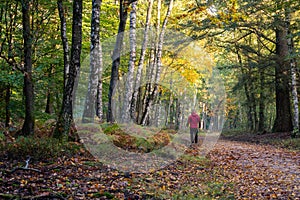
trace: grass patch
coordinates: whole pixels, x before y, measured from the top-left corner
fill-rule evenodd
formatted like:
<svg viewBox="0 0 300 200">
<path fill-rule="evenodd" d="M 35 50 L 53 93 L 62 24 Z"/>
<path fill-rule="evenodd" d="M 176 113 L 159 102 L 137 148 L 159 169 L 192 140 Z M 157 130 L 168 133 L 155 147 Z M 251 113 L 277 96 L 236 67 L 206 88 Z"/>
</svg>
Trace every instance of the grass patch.
<svg viewBox="0 0 300 200">
<path fill-rule="evenodd" d="M 171 142 L 172 134 L 175 134 L 173 130 L 149 130 L 141 126 L 135 125 L 125 126 L 117 124 L 102 124 L 101 127 L 103 131 L 113 142 L 117 146 L 123 149 L 131 151 L 136 152 L 148 153 L 152 151 L 157 150 L 167 145 Z"/>
<path fill-rule="evenodd" d="M 282 139 L 284 140 L 280 139 L 281 140 L 277 139 L 271 139 L 270 138 L 269 143 L 274 145 L 277 146 L 291 150 L 295 150 L 299 151 L 300 149 L 300 138 L 290 138 L 286 139 Z"/>
</svg>

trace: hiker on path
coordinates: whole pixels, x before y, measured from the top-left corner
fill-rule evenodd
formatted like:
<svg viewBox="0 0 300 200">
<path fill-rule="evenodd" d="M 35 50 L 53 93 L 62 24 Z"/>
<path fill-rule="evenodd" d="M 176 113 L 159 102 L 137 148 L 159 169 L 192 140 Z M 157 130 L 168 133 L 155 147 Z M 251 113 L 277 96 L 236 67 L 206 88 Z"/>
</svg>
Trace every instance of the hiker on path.
<svg viewBox="0 0 300 200">
<path fill-rule="evenodd" d="M 191 113 L 191 114 L 188 118 L 188 124 L 190 128 L 190 135 L 192 145 L 194 143 L 198 143 L 198 130 L 200 121 L 200 117 L 199 116 L 195 111 L 194 109 Z"/>
</svg>

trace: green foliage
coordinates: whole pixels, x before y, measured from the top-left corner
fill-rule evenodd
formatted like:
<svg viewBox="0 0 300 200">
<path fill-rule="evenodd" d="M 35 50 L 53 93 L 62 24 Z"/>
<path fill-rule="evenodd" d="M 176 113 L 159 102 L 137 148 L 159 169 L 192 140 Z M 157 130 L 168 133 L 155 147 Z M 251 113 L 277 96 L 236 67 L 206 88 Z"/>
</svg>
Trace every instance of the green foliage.
<svg viewBox="0 0 300 200">
<path fill-rule="evenodd" d="M 38 111 L 35 113 L 36 119 L 36 125 L 39 127 L 43 127 L 48 120 L 54 120 L 56 116 L 52 114 L 50 114 L 43 112 Z M 45 127 L 48 128 L 50 127 Z"/>
<path fill-rule="evenodd" d="M 115 145 L 122 148 L 127 150 L 147 153 L 161 148 L 168 144 L 171 140 L 171 134 L 173 134 L 174 130 L 162 130 L 156 133 L 152 131 L 146 130 L 146 128 L 139 126 L 132 125 L 128 130 L 124 130 L 127 128 L 122 128 L 122 126 L 117 124 L 111 124 L 105 123 L 101 125 L 101 126 L 105 134 L 109 136 Z"/>
<path fill-rule="evenodd" d="M 97 198 L 106 197 L 108 199 L 113 199 L 114 197 L 114 195 L 106 191 L 102 193 L 98 192 L 93 194 L 92 196 L 93 198 Z"/>
<path fill-rule="evenodd" d="M 114 124 L 105 123 L 101 124 L 101 126 L 105 134 L 111 134 L 111 133 L 116 131 L 119 130 L 120 130 L 120 128 L 118 124 Z"/>
<path fill-rule="evenodd" d="M 300 148 L 300 138 L 288 138 L 290 139 L 274 140 L 270 140 L 270 143 L 275 145 L 278 146 L 292 150 L 298 150 L 299 152 Z"/>
<path fill-rule="evenodd" d="M 18 137 L 15 142 L 9 143 L 0 143 L 0 152 L 1 156 L 6 157 L 10 159 L 23 159 L 29 156 L 33 159 L 40 161 L 50 159 L 55 159 L 61 156 L 71 156 L 78 152 L 81 147 L 77 144 L 73 143 L 63 142 L 53 138 L 47 138 L 27 137 Z"/>
</svg>

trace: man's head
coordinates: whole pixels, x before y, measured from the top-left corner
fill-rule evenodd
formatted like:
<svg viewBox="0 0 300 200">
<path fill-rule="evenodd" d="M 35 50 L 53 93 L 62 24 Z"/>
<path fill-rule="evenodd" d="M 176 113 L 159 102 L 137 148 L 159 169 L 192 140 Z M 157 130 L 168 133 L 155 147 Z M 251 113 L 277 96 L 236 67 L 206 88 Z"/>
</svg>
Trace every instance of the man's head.
<svg viewBox="0 0 300 200">
<path fill-rule="evenodd" d="M 196 114 L 196 111 L 194 110 L 192 110 L 191 114 Z"/>
</svg>

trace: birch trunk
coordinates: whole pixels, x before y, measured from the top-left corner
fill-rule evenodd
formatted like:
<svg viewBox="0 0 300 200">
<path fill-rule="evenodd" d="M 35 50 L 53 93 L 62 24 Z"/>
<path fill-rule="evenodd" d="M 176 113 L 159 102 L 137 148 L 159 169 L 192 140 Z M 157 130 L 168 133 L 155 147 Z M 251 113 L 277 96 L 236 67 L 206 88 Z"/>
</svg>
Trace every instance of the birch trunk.
<svg viewBox="0 0 300 200">
<path fill-rule="evenodd" d="M 291 79 L 292 95 L 294 111 L 294 115 L 293 119 L 294 123 L 293 130 L 293 136 L 294 136 L 299 133 L 299 109 L 298 105 L 299 101 L 298 100 L 297 83 L 297 71 L 295 63 L 295 61 L 291 61 L 290 66 L 291 64 Z"/>
<path fill-rule="evenodd" d="M 170 0 L 170 1 L 166 15 L 159 35 L 159 41 L 157 50 L 156 55 L 156 63 L 155 61 L 156 68 L 155 85 L 150 97 L 148 99 L 145 106 L 145 110 L 143 114 L 141 124 L 143 125 L 145 124 L 149 113 L 149 109 L 150 109 L 157 94 L 158 90 L 158 84 L 160 80 L 161 71 L 161 67 L 162 63 L 161 63 L 163 44 L 164 40 L 164 36 L 168 19 L 171 13 L 173 6 L 173 1 L 175 0 Z"/>
<path fill-rule="evenodd" d="M 130 105 L 132 97 L 133 91 L 133 79 L 135 66 L 136 56 L 136 8 L 137 2 L 133 2 L 135 3 L 132 3 L 132 8 L 130 14 L 130 56 L 126 82 L 123 108 L 122 111 L 122 119 L 125 123 L 129 122 L 130 118 Z"/>
<path fill-rule="evenodd" d="M 158 47 L 159 41 L 160 28 L 161 14 L 161 0 L 157 0 L 157 7 L 156 26 L 156 32 L 155 39 L 151 41 L 151 46 L 149 59 L 148 66 L 146 72 L 146 78 L 147 80 L 145 88 L 141 109 L 139 112 L 138 119 L 139 124 L 143 124 L 143 115 L 145 111 L 147 108 L 147 103 L 151 97 L 153 86 L 155 80 L 156 62 L 156 55 Z M 145 124 L 147 122 L 144 122 L 144 126 Z M 145 121 L 147 120 L 146 118 Z"/>
<path fill-rule="evenodd" d="M 130 114 L 131 112 L 131 118 L 136 119 L 136 121 L 138 117 L 136 113 L 138 97 L 139 90 L 141 82 L 142 72 L 143 67 L 148 43 L 149 33 L 151 16 L 153 4 L 153 0 L 148 0 L 148 7 L 147 12 L 146 23 L 144 32 L 144 36 L 142 45 L 141 49 L 140 58 L 138 64 L 135 82 L 133 94 L 132 96 L 131 107 Z"/>
<path fill-rule="evenodd" d="M 291 9 L 287 8 L 286 13 L 286 23 L 287 35 L 288 51 L 290 59 L 291 80 L 292 97 L 294 113 L 293 118 L 293 131 L 292 136 L 295 137 L 298 133 L 299 135 L 299 109 L 298 105 L 299 101 L 298 99 L 297 84 L 297 70 L 296 61 L 294 57 L 293 59 L 294 49 L 294 44 L 292 34 L 290 30 L 290 10 Z"/>
<path fill-rule="evenodd" d="M 100 41 L 99 42 L 99 60 L 100 64 L 99 71 L 99 79 L 97 89 L 96 109 L 96 114 L 98 117 L 100 122 L 103 121 L 103 100 L 102 102 L 103 91 L 102 87 L 103 87 L 102 77 L 103 69 L 103 58 L 102 49 Z"/>
<path fill-rule="evenodd" d="M 61 37 L 63 48 L 63 52 L 64 52 L 63 56 L 64 60 L 64 86 L 66 86 L 67 81 L 68 77 L 70 61 L 69 52 L 69 48 L 67 36 L 67 25 L 65 17 L 65 12 L 63 6 L 62 0 L 58 0 L 57 2 L 59 15 L 60 19 L 61 31 Z"/>
<path fill-rule="evenodd" d="M 88 90 L 85 101 L 85 105 L 82 120 L 83 123 L 94 122 L 97 94 L 97 88 L 99 83 L 99 79 L 100 69 L 101 68 L 99 56 L 100 54 L 100 45 L 99 41 L 100 39 L 99 35 L 100 31 L 100 12 L 101 4 L 102 0 L 93 0 L 92 3 L 92 10 L 91 31 L 91 35 L 90 56 L 90 70 L 89 79 Z"/>
<path fill-rule="evenodd" d="M 111 123 L 115 121 L 113 114 L 112 104 L 113 96 L 119 77 L 119 73 L 120 57 L 122 45 L 123 41 L 127 18 L 128 12 L 127 14 L 128 6 L 129 6 L 125 0 L 120 0 L 119 14 L 120 12 L 119 21 L 118 34 L 116 39 L 116 43 L 114 49 L 112 59 L 112 65 L 110 83 L 109 88 L 108 101 L 107 122 L 111 122 Z"/>
</svg>

